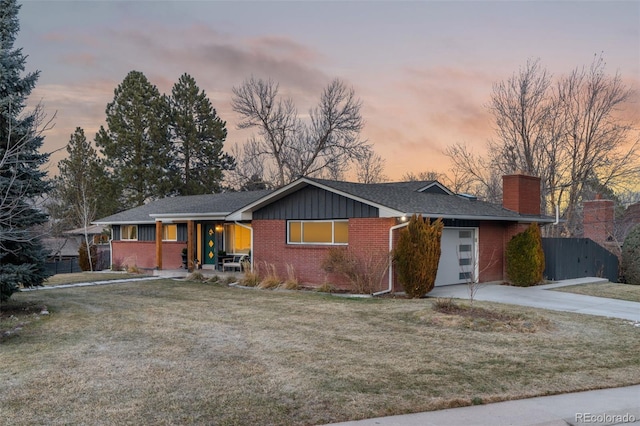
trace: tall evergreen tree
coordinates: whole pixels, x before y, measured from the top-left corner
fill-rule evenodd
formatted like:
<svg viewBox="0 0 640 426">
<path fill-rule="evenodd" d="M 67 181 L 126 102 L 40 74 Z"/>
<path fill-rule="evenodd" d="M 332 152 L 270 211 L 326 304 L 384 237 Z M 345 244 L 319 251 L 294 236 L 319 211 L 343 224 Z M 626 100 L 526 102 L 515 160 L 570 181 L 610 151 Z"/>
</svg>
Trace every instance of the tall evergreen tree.
<svg viewBox="0 0 640 426">
<path fill-rule="evenodd" d="M 51 202 L 47 206 L 51 217 L 58 220 L 56 227 L 62 230 L 66 230 L 88 226 L 94 219 L 107 216 L 117 212 L 117 194 L 111 192 L 105 169 L 90 141 L 87 141 L 83 128 L 77 127 L 75 131 L 71 136 L 66 149 L 68 154 L 67 158 L 63 159 L 58 163 L 59 175 L 54 181 L 55 185 L 50 198 Z"/>
<path fill-rule="evenodd" d="M 102 126 L 96 136 L 96 143 L 105 158 L 105 163 L 113 184 L 118 186 L 121 193 L 121 208 L 130 208 L 142 205 L 148 201 L 164 197 L 171 192 L 171 167 L 169 128 L 169 108 L 166 98 L 160 94 L 156 86 L 151 84 L 143 73 L 132 70 L 115 90 L 113 102 L 108 104 L 106 110 L 107 130 Z"/>
<path fill-rule="evenodd" d="M 0 301 L 7 300 L 21 285 L 27 287 L 40 285 L 47 276 L 44 263 L 46 254 L 40 240 L 32 227 L 46 222 L 48 216 L 35 207 L 36 200 L 49 190 L 46 174 L 39 169 L 48 160 L 48 155 L 38 152 L 44 141 L 38 128 L 42 123 L 43 114 L 40 107 L 30 112 L 25 111 L 25 103 L 36 83 L 39 72 L 33 72 L 22 75 L 25 69 L 26 57 L 19 48 L 14 48 L 14 42 L 19 29 L 18 14 L 20 7 L 15 0 L 0 0 Z"/>
<path fill-rule="evenodd" d="M 223 145 L 227 135 L 226 122 L 220 119 L 205 92 L 200 90 L 195 81 L 191 76 L 185 73 L 173 87 L 170 99 L 171 113 L 171 127 L 172 133 L 174 169 L 177 174 L 175 186 L 176 192 L 181 195 L 194 195 L 217 192 L 221 190 L 222 171 L 233 167 L 233 158 L 222 152 Z"/>
</svg>

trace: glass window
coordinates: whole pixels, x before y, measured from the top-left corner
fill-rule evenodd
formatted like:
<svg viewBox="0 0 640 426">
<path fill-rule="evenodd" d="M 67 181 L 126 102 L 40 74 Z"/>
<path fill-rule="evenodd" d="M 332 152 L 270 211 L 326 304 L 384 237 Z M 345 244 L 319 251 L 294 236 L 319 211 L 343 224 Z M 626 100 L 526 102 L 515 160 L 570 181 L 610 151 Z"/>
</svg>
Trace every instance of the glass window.
<svg viewBox="0 0 640 426">
<path fill-rule="evenodd" d="M 251 249 L 251 230 L 236 224 L 224 224 L 224 249 L 227 254 L 232 253 L 249 253 Z"/>
<path fill-rule="evenodd" d="M 163 231 L 162 240 L 165 241 L 177 241 L 177 225 L 175 224 L 165 224 L 167 225 L 163 225 Z"/>
<path fill-rule="evenodd" d="M 469 244 L 463 244 L 459 245 L 459 252 L 471 252 L 471 245 Z"/>
<path fill-rule="evenodd" d="M 332 231 L 332 222 L 303 222 L 302 227 L 302 241 L 305 243 L 323 243 L 328 244 L 332 243 L 333 238 Z"/>
<path fill-rule="evenodd" d="M 459 238 L 462 239 L 466 239 L 471 238 L 471 231 L 469 230 L 465 230 L 463 231 L 459 231 Z"/>
<path fill-rule="evenodd" d="M 122 225 L 121 228 L 121 240 L 136 240 L 138 239 L 137 230 L 137 225 Z"/>
<path fill-rule="evenodd" d="M 471 258 L 460 258 L 459 260 L 459 264 L 460 266 L 464 266 L 471 265 Z"/>
<path fill-rule="evenodd" d="M 348 221 L 337 221 L 326 220 L 322 221 L 288 221 L 288 244 L 335 244 L 339 245 L 348 244 Z"/>
</svg>

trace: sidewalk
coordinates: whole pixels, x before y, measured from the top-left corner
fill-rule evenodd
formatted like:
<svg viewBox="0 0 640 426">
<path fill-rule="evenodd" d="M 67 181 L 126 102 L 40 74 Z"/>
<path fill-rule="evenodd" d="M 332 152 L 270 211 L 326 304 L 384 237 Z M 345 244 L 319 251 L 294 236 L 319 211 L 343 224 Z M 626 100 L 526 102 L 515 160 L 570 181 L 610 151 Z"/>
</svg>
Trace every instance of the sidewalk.
<svg viewBox="0 0 640 426">
<path fill-rule="evenodd" d="M 549 396 L 452 409 L 370 419 L 332 424 L 343 426 L 467 426 L 539 426 L 622 425 L 640 425 L 640 385 L 627 387 L 599 390 Z"/>
</svg>

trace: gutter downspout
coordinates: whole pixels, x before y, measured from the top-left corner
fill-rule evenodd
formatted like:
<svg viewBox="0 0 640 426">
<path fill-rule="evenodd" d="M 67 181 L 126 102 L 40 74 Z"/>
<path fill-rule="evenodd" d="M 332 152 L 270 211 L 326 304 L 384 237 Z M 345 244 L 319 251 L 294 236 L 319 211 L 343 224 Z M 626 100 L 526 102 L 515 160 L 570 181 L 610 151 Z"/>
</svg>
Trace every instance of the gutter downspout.
<svg viewBox="0 0 640 426">
<path fill-rule="evenodd" d="M 234 221 L 235 224 L 239 226 L 249 230 L 250 232 L 250 243 L 251 249 L 249 250 L 253 250 L 254 241 L 253 238 L 253 232 L 252 227 L 243 224 L 238 222 L 239 221 Z M 254 257 L 252 254 L 250 257 L 250 264 L 251 272 L 253 272 L 253 263 Z"/>
<path fill-rule="evenodd" d="M 391 293 L 393 288 L 393 263 L 391 258 L 392 254 L 391 253 L 393 249 L 393 231 L 407 226 L 409 223 L 407 220 L 407 222 L 392 226 L 389 230 L 389 258 L 390 256 L 389 263 L 388 273 L 390 278 L 388 279 L 389 283 L 388 289 L 377 292 L 372 294 L 373 296 L 377 296 L 382 294 Z"/>
</svg>

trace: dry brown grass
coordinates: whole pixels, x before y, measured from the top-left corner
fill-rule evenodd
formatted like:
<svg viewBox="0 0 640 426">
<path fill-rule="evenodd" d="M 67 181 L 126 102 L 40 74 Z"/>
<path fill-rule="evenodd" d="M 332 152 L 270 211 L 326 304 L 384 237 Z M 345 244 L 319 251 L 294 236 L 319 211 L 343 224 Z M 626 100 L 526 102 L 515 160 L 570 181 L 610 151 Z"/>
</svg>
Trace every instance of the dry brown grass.
<svg viewBox="0 0 640 426">
<path fill-rule="evenodd" d="M 346 299 L 312 293 L 255 291 L 170 280 L 14 294 L 11 303 L 48 307 L 51 314 L 33 321 L 1 344 L 3 367 L 0 371 L 2 419 L 6 424 L 251 424 L 306 425 L 420 411 L 524 397 L 640 383 L 640 328 L 618 320 L 476 302 L 475 307 L 549 326 L 531 332 L 478 330 L 436 320 L 441 316 L 465 317 L 435 312 L 430 299 Z"/>
<path fill-rule="evenodd" d="M 133 278 L 141 278 L 140 274 L 112 272 L 80 272 L 82 273 L 58 274 L 54 275 L 48 278 L 44 283 L 45 286 L 52 286 L 66 284 L 71 284 L 88 282 L 105 281 L 122 279 Z"/>
<path fill-rule="evenodd" d="M 640 302 L 640 285 L 613 283 L 608 282 L 606 283 L 598 283 L 578 285 L 554 288 L 553 290 L 558 291 L 567 292 L 592 296 L 610 298 L 636 302 Z"/>
</svg>

